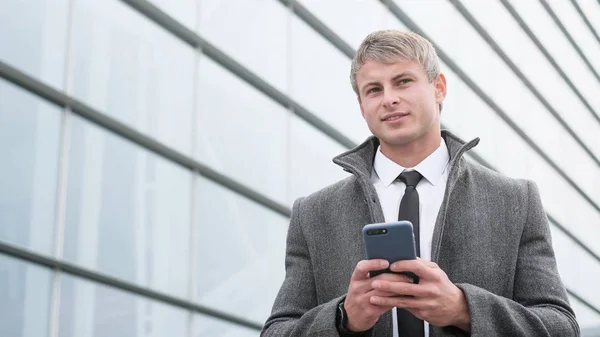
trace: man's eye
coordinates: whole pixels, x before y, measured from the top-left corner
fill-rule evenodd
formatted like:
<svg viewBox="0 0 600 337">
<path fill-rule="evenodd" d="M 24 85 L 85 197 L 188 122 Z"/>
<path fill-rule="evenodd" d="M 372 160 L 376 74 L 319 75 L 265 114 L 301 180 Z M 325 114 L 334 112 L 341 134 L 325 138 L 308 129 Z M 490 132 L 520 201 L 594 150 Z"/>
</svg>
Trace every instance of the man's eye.
<svg viewBox="0 0 600 337">
<path fill-rule="evenodd" d="M 368 94 L 380 91 L 380 88 L 375 87 L 370 89 L 367 92 Z"/>
<path fill-rule="evenodd" d="M 402 79 L 398 81 L 398 85 L 403 85 L 408 83 L 412 81 L 411 79 Z"/>
</svg>

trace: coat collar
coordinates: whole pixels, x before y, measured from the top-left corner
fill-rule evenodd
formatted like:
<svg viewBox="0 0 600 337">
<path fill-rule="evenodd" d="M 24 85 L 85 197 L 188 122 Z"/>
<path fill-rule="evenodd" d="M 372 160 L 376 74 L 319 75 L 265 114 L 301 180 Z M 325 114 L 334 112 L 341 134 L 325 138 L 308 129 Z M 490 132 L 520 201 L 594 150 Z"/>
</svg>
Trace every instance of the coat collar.
<svg viewBox="0 0 600 337">
<path fill-rule="evenodd" d="M 363 143 L 335 157 L 332 161 L 340 166 L 345 170 L 356 175 L 360 178 L 366 178 L 370 177 L 373 167 L 373 160 L 379 145 L 379 139 L 373 136 L 371 136 Z M 480 139 L 476 138 L 467 143 L 447 130 L 442 130 L 441 135 L 445 142 L 448 148 L 450 159 L 450 167 L 455 166 L 464 153 L 474 147 L 479 143 Z"/>
</svg>

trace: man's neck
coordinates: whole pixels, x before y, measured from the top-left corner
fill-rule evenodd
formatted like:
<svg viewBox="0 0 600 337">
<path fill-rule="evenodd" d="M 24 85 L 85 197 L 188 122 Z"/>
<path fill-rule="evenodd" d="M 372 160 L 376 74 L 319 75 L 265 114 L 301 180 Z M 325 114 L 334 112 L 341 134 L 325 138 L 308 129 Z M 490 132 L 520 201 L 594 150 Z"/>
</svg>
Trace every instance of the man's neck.
<svg viewBox="0 0 600 337">
<path fill-rule="evenodd" d="M 381 144 L 381 151 L 385 156 L 399 165 L 406 168 L 412 168 L 419 164 L 436 150 L 439 148 L 441 141 L 441 137 L 438 133 L 437 137 L 426 137 L 429 139 L 423 139 L 420 141 L 412 142 L 408 144 L 400 145 Z"/>
</svg>

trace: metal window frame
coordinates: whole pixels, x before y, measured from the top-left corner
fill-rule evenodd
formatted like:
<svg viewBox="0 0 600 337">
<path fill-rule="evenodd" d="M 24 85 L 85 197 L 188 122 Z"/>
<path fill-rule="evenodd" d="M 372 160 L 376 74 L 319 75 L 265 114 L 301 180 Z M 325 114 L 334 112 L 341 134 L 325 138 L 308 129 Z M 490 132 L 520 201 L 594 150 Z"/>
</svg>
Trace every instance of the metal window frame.
<svg viewBox="0 0 600 337">
<path fill-rule="evenodd" d="M 169 147 L 121 122 L 95 109 L 88 105 L 45 84 L 1 61 L 0 62 L 0 77 L 4 78 L 10 82 L 41 97 L 62 108 L 68 108 L 75 114 L 91 122 L 120 137 L 124 138 L 141 147 L 205 177 L 266 207 L 281 215 L 289 217 L 291 213 L 290 209 L 286 206 L 212 169 L 189 156 Z"/>
<path fill-rule="evenodd" d="M 1 241 L 0 242 L 0 254 L 26 261 L 44 267 L 58 271 L 59 275 L 64 273 L 78 277 L 99 284 L 107 286 L 159 302 L 167 304 L 196 313 L 202 314 L 241 326 L 256 330 L 262 330 L 262 325 L 243 318 L 239 317 L 195 303 L 147 288 L 132 284 L 110 276 L 105 275 L 101 273 L 50 257 Z"/>
<path fill-rule="evenodd" d="M 501 4 L 503 5 L 525 33 L 531 40 L 538 49 L 546 58 L 559 75 L 567 84 L 596 120 L 600 123 L 600 117 L 598 114 L 584 97 L 583 95 L 567 75 L 554 58 L 544 46 L 520 15 L 508 0 L 500 0 Z"/>
<path fill-rule="evenodd" d="M 461 13 L 463 17 L 477 32 L 496 53 L 547 110 L 579 145 L 600 168 L 600 160 L 566 122 L 558 112 L 533 84 L 509 57 L 492 37 L 463 4 L 460 0 L 449 0 L 450 3 Z M 600 118 L 591 106 L 558 65 L 550 55 L 546 52 L 545 56 L 559 73 L 564 80 L 600 125 Z M 540 48 L 544 46 L 535 44 Z M 533 40 L 532 35 L 528 36 Z"/>
<path fill-rule="evenodd" d="M 547 2 L 546 0 L 539 0 L 545 10 L 559 28 L 580 57 L 597 80 L 600 84 L 600 76 L 587 57 L 573 38 L 557 15 Z"/>
<path fill-rule="evenodd" d="M 493 99 L 484 92 L 479 87 L 431 38 L 403 11 L 393 2 L 386 0 L 380 0 L 383 4 L 387 6 L 391 13 L 402 22 L 411 30 L 428 39 L 433 44 L 437 51 L 439 56 L 452 71 L 477 95 L 511 128 L 517 133 L 524 142 L 528 145 L 574 189 L 600 214 L 600 206 L 575 183 L 538 145 L 509 117 L 504 110 L 497 105 Z"/>
<path fill-rule="evenodd" d="M 576 0 L 570 0 L 572 4 L 573 5 L 583 21 L 597 41 L 600 45 L 600 36 L 599 34 L 592 25 L 580 6 L 579 5 Z"/>
</svg>

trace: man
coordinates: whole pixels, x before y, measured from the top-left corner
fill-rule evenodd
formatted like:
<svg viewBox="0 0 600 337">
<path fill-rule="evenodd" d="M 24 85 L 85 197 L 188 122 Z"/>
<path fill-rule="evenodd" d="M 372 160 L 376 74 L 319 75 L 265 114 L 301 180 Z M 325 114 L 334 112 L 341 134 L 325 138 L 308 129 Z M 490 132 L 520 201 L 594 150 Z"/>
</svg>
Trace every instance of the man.
<svg viewBox="0 0 600 337">
<path fill-rule="evenodd" d="M 446 93 L 446 79 L 439 69 L 439 60 L 431 43 L 415 33 L 396 31 L 378 31 L 365 38 L 352 61 L 351 80 L 364 118 L 374 136 L 355 148 L 335 158 L 334 162 L 353 175 L 294 203 L 287 241 L 286 276 L 261 335 L 265 337 L 318 336 L 432 337 L 445 336 L 579 336 L 579 329 L 557 270 L 548 223 L 535 182 L 505 177 L 463 158 L 463 154 L 478 144 L 479 138 L 467 143 L 440 128 L 440 113 Z M 396 262 L 390 266 L 387 261 L 366 260 L 361 230 L 364 224 L 412 220 L 420 259 Z M 407 271 L 420 276 L 417 284 L 399 273 L 385 273 L 369 278 L 369 272 L 389 268 L 394 272 Z"/>
</svg>

